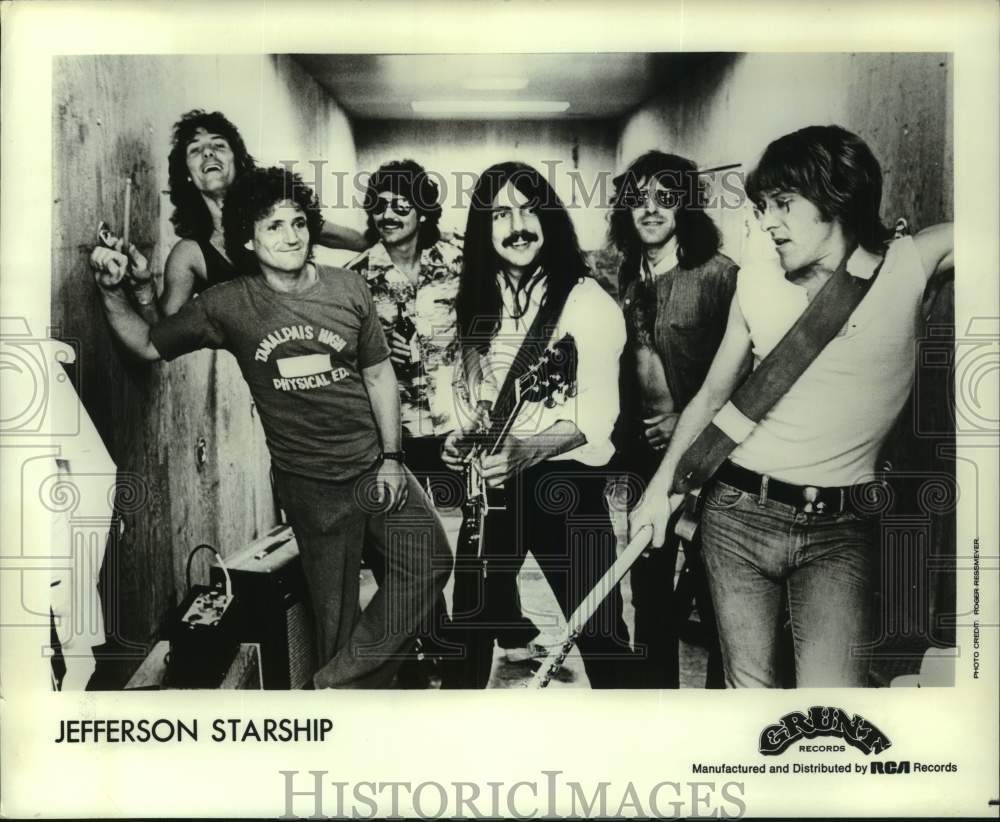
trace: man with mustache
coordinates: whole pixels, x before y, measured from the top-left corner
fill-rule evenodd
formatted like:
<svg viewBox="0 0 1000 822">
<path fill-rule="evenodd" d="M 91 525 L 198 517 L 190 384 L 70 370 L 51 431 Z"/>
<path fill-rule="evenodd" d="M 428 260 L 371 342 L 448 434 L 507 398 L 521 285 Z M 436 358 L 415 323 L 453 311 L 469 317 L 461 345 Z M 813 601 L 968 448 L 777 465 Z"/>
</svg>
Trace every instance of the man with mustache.
<svg viewBox="0 0 1000 822">
<path fill-rule="evenodd" d="M 704 491 L 702 526 L 703 555 L 717 616 L 727 687 L 780 687 L 782 610 L 788 603 L 797 687 L 857 687 L 869 684 L 864 646 L 872 640 L 872 604 L 879 522 L 864 511 L 865 486 L 875 478 L 877 454 L 911 392 L 922 297 L 929 277 L 952 267 L 953 239 L 950 225 L 937 225 L 895 241 L 879 219 L 883 172 L 864 140 L 838 126 L 811 126 L 779 138 L 767 147 L 745 187 L 758 212 L 760 225 L 773 242 L 781 266 L 751 265 L 741 269 L 723 338 L 704 383 L 680 417 L 662 461 L 629 523 L 633 530 L 652 524 L 655 544 L 663 544 L 669 496 L 681 458 L 710 422 L 736 445 Z M 850 279 L 872 283 L 845 323 L 763 417 L 755 423 L 729 400 L 746 377 L 773 350 L 843 264 Z"/>
<path fill-rule="evenodd" d="M 610 437 L 619 411 L 618 382 L 619 358 L 626 338 L 622 313 L 589 272 L 569 215 L 557 194 L 537 170 L 522 163 L 504 162 L 485 170 L 474 189 L 467 224 L 464 262 L 456 307 L 468 390 L 475 401 L 494 402 L 530 329 L 537 328 L 540 348 L 569 335 L 576 353 L 575 396 L 551 407 L 529 402 L 516 417 L 501 451 L 480 459 L 480 470 L 489 487 L 504 487 L 506 502 L 506 530 L 491 528 L 487 517 L 485 553 L 489 567 L 485 590 L 487 613 L 494 598 L 515 596 L 517 591 L 498 590 L 513 581 L 509 575 L 496 578 L 495 567 L 517 568 L 530 549 L 564 613 L 568 617 L 614 561 L 616 548 L 606 500 L 606 466 L 615 452 Z M 632 661 L 619 588 L 614 586 L 585 627 L 578 644 L 592 688 L 621 687 Z M 470 448 L 458 431 L 446 438 L 443 457 L 447 464 L 459 470 Z"/>
<path fill-rule="evenodd" d="M 623 408 L 618 435 L 622 467 L 644 484 L 650 480 L 670 439 L 679 414 L 701 386 L 722 337 L 739 267 L 719 251 L 722 236 L 702 205 L 702 186 L 696 165 L 687 158 L 652 150 L 634 160 L 616 180 L 610 220 L 610 238 L 623 256 L 618 284 L 629 337 L 622 366 Z M 630 577 L 635 620 L 634 645 L 646 658 L 635 687 L 679 688 L 679 628 L 674 592 L 678 540 L 672 536 L 662 550 L 650 552 L 633 565 Z M 712 607 L 696 544 L 687 547 L 684 575 L 694 593 L 709 649 L 708 686 L 721 687 L 722 675 Z"/>
<path fill-rule="evenodd" d="M 323 222 L 314 193 L 294 174 L 279 168 L 249 170 L 229 188 L 222 218 L 230 259 L 243 250 L 253 254 L 256 265 L 233 280 L 215 286 L 151 327 L 134 309 L 123 291 L 121 275 L 94 268 L 108 322 L 125 347 L 143 361 L 169 360 L 201 348 L 226 349 L 236 358 L 256 404 L 271 455 L 275 489 L 296 535 L 315 618 L 321 665 L 313 680 L 317 687 L 386 688 L 447 580 L 452 562 L 446 535 L 432 504 L 401 460 L 398 394 L 388 348 L 364 280 L 351 272 L 318 266 L 311 261 L 313 242 Z M 363 548 L 381 557 L 385 570 L 380 588 L 363 613 L 359 614 L 359 572 Z"/>
<path fill-rule="evenodd" d="M 384 163 L 369 178 L 364 204 L 368 219 L 366 238 L 372 245 L 346 267 L 365 277 L 390 348 L 390 355 L 399 381 L 404 447 L 410 469 L 441 482 L 440 448 L 445 434 L 454 429 L 456 412 L 451 386 L 458 345 L 456 337 L 454 308 L 461 268 L 462 251 L 459 243 L 442 238 L 438 225 L 442 212 L 437 185 L 419 164 L 409 159 Z M 407 338 L 400 332 L 400 315 L 409 319 L 411 337 Z"/>
<path fill-rule="evenodd" d="M 365 239 L 374 244 L 347 266 L 366 278 L 389 345 L 400 391 L 403 443 L 407 464 L 435 500 L 453 506 L 464 492 L 458 479 L 441 461 L 441 448 L 446 435 L 457 428 L 456 419 L 473 413 L 453 390 L 458 349 L 455 314 L 455 305 L 462 265 L 462 247 L 456 239 L 442 237 L 438 225 L 442 212 L 439 188 L 425 169 L 411 158 L 384 163 L 369 177 L 364 204 L 369 220 Z M 507 624 L 498 641 L 512 662 L 545 653 L 533 644 L 539 630 L 521 613 L 519 601 L 506 602 Z M 424 654 L 447 653 L 434 635 L 421 638 Z M 402 336 L 399 317 L 406 316 L 412 324 L 409 338 Z M 444 621 L 445 608 L 438 608 L 438 620 Z"/>
</svg>

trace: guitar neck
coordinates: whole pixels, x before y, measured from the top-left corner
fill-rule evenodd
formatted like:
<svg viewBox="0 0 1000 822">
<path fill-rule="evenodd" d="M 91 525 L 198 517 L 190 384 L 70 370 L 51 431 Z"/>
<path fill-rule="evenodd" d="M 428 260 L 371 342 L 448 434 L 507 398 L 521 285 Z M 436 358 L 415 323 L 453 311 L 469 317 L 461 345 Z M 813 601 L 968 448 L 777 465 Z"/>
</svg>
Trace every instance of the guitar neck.
<svg viewBox="0 0 1000 822">
<path fill-rule="evenodd" d="M 501 415 L 491 415 L 490 423 L 484 430 L 467 435 L 467 440 L 473 441 L 475 450 L 484 455 L 494 455 L 502 449 L 517 417 L 526 402 L 521 397 L 510 411 Z"/>
</svg>

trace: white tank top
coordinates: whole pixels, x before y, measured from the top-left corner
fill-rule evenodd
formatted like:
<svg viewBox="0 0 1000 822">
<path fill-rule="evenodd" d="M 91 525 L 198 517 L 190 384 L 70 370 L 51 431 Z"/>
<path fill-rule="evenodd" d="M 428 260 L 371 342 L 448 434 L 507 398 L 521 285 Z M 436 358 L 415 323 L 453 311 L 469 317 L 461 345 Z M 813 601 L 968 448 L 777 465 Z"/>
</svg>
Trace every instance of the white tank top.
<svg viewBox="0 0 1000 822">
<path fill-rule="evenodd" d="M 875 283 L 841 330 L 731 456 L 732 461 L 748 469 L 799 485 L 834 486 L 852 485 L 872 476 L 879 449 L 907 399 L 913 382 L 921 300 L 926 282 L 923 265 L 911 236 L 892 242 Z M 772 350 L 807 306 L 805 289 L 786 281 L 783 271 L 773 265 L 740 269 L 736 295 L 750 331 L 755 367 Z M 878 258 L 859 248 L 849 260 L 848 271 L 867 275 L 877 266 Z"/>
</svg>

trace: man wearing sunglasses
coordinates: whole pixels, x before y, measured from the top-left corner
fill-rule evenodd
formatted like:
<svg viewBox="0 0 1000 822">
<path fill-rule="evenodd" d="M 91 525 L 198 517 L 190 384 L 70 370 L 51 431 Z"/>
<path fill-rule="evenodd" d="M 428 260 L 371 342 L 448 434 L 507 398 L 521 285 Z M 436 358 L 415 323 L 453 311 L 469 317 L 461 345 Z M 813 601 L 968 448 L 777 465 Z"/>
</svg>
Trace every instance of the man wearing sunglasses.
<svg viewBox="0 0 1000 822">
<path fill-rule="evenodd" d="M 711 423 L 735 445 L 705 488 L 701 526 L 704 561 L 717 615 L 726 681 L 728 687 L 781 687 L 783 680 L 782 612 L 787 604 L 792 636 L 795 682 L 798 687 L 862 687 L 869 684 L 867 647 L 874 640 L 873 599 L 880 537 L 872 488 L 878 454 L 913 387 L 922 298 L 929 277 L 953 268 L 953 238 L 950 224 L 931 226 L 913 236 L 894 239 L 881 220 L 882 168 L 868 145 L 858 136 L 836 125 L 806 127 L 769 143 L 745 187 L 779 260 L 748 264 L 741 270 L 721 343 L 702 386 L 686 406 L 642 503 L 632 512 L 630 528 L 653 527 L 653 544 L 662 545 L 670 508 L 668 490 L 711 461 L 677 470 L 686 451 Z M 799 347 L 819 349 L 804 362 L 794 362 L 795 352 L 781 349 L 776 362 L 791 372 L 804 367 L 758 421 L 750 418 L 731 401 L 744 379 L 764 361 L 802 317 L 837 329 L 831 339 L 812 339 L 804 326 L 794 337 Z M 845 300 L 842 291 L 823 289 L 847 282 L 860 301 Z M 763 372 L 780 385 L 783 379 L 777 367 Z"/>
<path fill-rule="evenodd" d="M 410 159 L 385 163 L 372 174 L 367 187 L 364 204 L 368 220 L 366 239 L 373 245 L 347 266 L 366 279 L 387 339 L 400 388 L 401 410 L 407 460 L 412 469 L 425 475 L 438 469 L 437 457 L 444 435 L 455 428 L 455 409 L 451 391 L 452 371 L 456 356 L 454 305 L 461 266 L 461 246 L 442 238 L 438 224 L 442 212 L 438 187 L 422 166 Z"/>
<path fill-rule="evenodd" d="M 622 411 L 615 440 L 622 469 L 644 483 L 651 479 L 671 438 L 678 416 L 701 386 L 721 340 L 736 284 L 737 265 L 720 251 L 721 236 L 715 223 L 702 207 L 701 176 L 691 159 L 651 150 L 633 161 L 617 179 L 610 220 L 610 239 L 624 257 L 619 272 L 619 289 L 628 334 L 622 369 Z M 679 688 L 679 632 L 694 595 L 709 651 L 707 687 L 722 687 L 722 672 L 713 612 L 696 545 L 687 547 L 683 590 L 680 584 L 675 598 L 674 577 L 679 541 L 672 538 L 664 549 L 637 560 L 630 577 L 635 615 L 634 642 L 646 661 L 632 686 L 652 688 Z"/>
<path fill-rule="evenodd" d="M 369 220 L 365 238 L 374 245 L 347 266 L 367 280 L 389 347 L 399 386 L 404 449 L 407 464 L 439 506 L 459 505 L 465 490 L 459 477 L 444 467 L 439 454 L 446 435 L 461 426 L 458 417 L 472 414 L 452 389 L 458 350 L 455 305 L 462 265 L 462 247 L 453 239 L 443 239 L 438 225 L 442 212 L 439 187 L 421 165 L 410 159 L 385 162 L 370 177 L 363 202 Z M 521 613 L 519 601 L 505 603 L 509 626 L 500 643 L 512 661 L 545 654 L 545 650 L 531 642 L 539 633 L 535 625 Z M 421 638 L 422 651 L 431 657 L 443 652 L 436 635 Z M 404 667 L 416 686 L 435 671 L 414 671 L 411 665 Z M 446 624 L 444 605 L 438 604 L 435 625 Z"/>
</svg>

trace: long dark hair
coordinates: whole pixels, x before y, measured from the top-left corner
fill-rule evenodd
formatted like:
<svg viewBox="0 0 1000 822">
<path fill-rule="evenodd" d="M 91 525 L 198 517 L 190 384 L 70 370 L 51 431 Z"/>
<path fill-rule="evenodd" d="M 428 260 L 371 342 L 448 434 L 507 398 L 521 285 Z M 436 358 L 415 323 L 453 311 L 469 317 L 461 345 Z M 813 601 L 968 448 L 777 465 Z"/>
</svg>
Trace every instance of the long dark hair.
<svg viewBox="0 0 1000 822">
<path fill-rule="evenodd" d="M 678 249 L 678 264 L 683 268 L 690 269 L 702 265 L 717 253 L 721 245 L 721 234 L 713 220 L 703 209 L 704 187 L 696 165 L 692 161 L 680 156 L 653 150 L 645 153 L 631 163 L 624 173 L 614 178 L 615 192 L 609 217 L 609 239 L 624 256 L 619 275 L 619 294 L 623 294 L 629 285 L 638 278 L 643 249 L 633 221 L 632 208 L 638 202 L 639 183 L 655 180 L 672 194 L 672 199 L 678 204 L 675 213 L 676 234 Z"/>
<path fill-rule="evenodd" d="M 870 252 L 880 254 L 891 234 L 881 221 L 880 214 L 883 181 L 880 165 L 867 144 L 858 136 L 837 125 L 807 127 L 781 137 L 768 145 L 755 169 L 748 176 L 745 190 L 752 201 L 762 208 L 764 195 L 776 191 L 793 191 L 800 194 L 816 206 L 824 220 L 838 220 L 848 237 Z"/>
<path fill-rule="evenodd" d="M 370 177 L 365 193 L 364 207 L 368 217 L 365 239 L 370 244 L 377 242 L 380 236 L 375 224 L 374 206 L 380 193 L 387 192 L 404 197 L 414 206 L 418 215 L 425 219 L 418 224 L 417 245 L 420 250 L 433 246 L 441 237 L 438 223 L 442 213 L 442 208 L 439 202 L 439 188 L 421 165 L 411 159 L 383 163 Z"/>
<path fill-rule="evenodd" d="M 234 181 L 255 166 L 254 158 L 250 155 L 238 130 L 221 112 L 206 112 L 200 109 L 195 109 L 184 114 L 174 125 L 171 151 L 168 156 L 168 179 L 171 201 L 176 208 L 170 218 L 176 233 L 181 238 L 205 240 L 211 237 L 214 227 L 211 215 L 200 192 L 190 179 L 186 161 L 186 151 L 199 129 L 225 138 L 234 154 L 235 172 Z"/>
<path fill-rule="evenodd" d="M 547 275 L 542 311 L 561 308 L 573 287 L 590 273 L 569 214 L 556 192 L 537 170 L 521 162 L 503 162 L 490 167 L 480 176 L 473 192 L 465 232 L 462 274 L 456 301 L 457 322 L 462 336 L 482 353 L 488 350 L 490 341 L 499 329 L 503 307 L 501 294 L 496 275 L 502 265 L 492 243 L 492 205 L 499 194 L 509 182 L 536 207 L 544 241 L 537 261 Z"/>
</svg>

